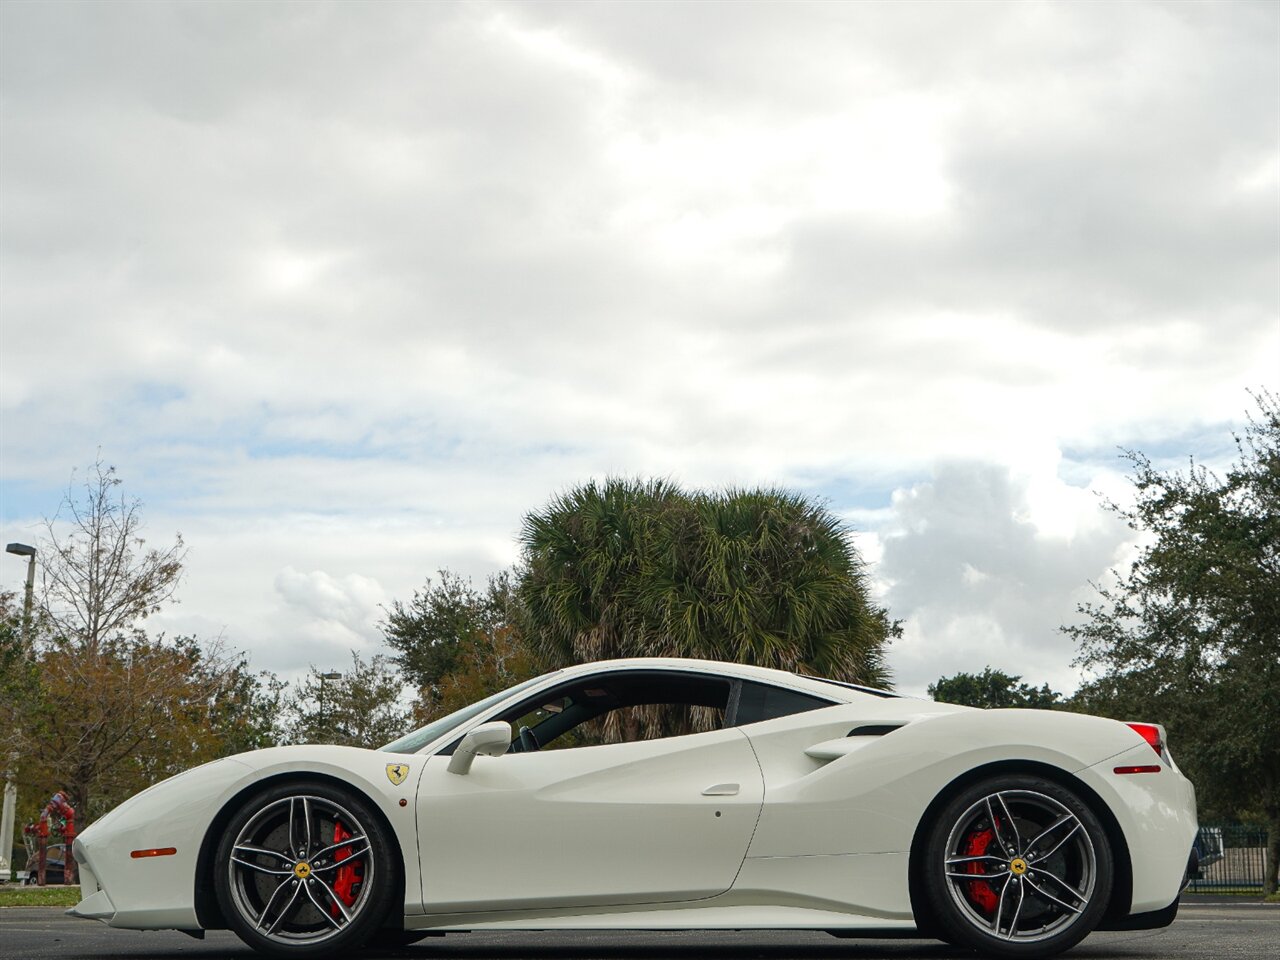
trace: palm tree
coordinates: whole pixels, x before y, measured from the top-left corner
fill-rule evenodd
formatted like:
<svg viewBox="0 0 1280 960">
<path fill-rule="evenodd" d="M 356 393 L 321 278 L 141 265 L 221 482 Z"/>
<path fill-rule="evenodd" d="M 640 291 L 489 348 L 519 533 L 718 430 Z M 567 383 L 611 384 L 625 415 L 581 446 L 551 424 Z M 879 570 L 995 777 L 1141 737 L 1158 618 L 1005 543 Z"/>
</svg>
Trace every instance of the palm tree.
<svg viewBox="0 0 1280 960">
<path fill-rule="evenodd" d="M 686 505 L 686 497 L 666 481 L 610 480 L 599 486 L 593 481 L 554 498 L 543 511 L 526 514 L 521 535 L 524 560 L 517 589 L 532 641 L 544 658 L 552 665 L 638 655 L 653 649 L 653 630 L 640 606 L 640 596 L 659 563 L 670 514 Z"/>
<path fill-rule="evenodd" d="M 869 602 L 863 565 L 843 524 L 823 506 L 795 493 L 774 489 L 687 493 L 668 482 L 611 479 L 575 488 L 525 518 L 521 536 L 524 564 L 518 588 L 531 642 L 551 665 L 623 656 L 677 656 L 727 660 L 817 674 L 854 682 L 883 685 L 889 681 L 882 647 L 894 630 L 884 610 Z"/>
</svg>

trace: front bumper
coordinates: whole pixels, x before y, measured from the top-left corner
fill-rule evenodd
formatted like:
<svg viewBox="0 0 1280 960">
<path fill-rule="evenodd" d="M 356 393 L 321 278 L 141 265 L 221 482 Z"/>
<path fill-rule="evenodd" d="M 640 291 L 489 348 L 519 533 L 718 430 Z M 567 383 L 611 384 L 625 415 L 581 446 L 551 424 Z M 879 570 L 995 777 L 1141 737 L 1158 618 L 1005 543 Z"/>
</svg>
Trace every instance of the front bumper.
<svg viewBox="0 0 1280 960">
<path fill-rule="evenodd" d="M 74 852 L 81 869 L 82 901 L 66 912 L 71 916 L 102 921 L 111 926 L 135 929 L 198 929 L 195 905 L 195 876 L 200 847 L 210 822 L 225 794 L 250 771 L 244 763 L 228 758 L 195 768 L 131 798 L 85 829 L 75 841 Z M 133 857 L 132 851 L 172 846 L 177 851 L 173 856 Z"/>
<path fill-rule="evenodd" d="M 116 910 L 105 891 L 100 888 L 96 876 L 88 862 L 83 846 L 77 838 L 72 849 L 79 868 L 80 887 L 82 900 L 64 912 L 68 915 L 81 918 L 109 922 L 115 916 Z"/>
</svg>

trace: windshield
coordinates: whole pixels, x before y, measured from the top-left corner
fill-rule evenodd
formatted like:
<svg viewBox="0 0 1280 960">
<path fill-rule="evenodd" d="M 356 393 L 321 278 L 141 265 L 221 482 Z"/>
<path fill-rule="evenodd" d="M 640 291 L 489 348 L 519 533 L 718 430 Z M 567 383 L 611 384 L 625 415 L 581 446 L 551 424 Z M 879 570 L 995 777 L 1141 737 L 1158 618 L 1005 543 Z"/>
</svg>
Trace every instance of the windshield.
<svg viewBox="0 0 1280 960">
<path fill-rule="evenodd" d="M 382 752 L 403 753 L 415 753 L 423 747 L 446 734 L 450 730 L 479 715 L 487 709 L 513 694 L 537 684 L 560 671 L 555 671 L 523 682 L 436 720 L 380 748 Z"/>
</svg>

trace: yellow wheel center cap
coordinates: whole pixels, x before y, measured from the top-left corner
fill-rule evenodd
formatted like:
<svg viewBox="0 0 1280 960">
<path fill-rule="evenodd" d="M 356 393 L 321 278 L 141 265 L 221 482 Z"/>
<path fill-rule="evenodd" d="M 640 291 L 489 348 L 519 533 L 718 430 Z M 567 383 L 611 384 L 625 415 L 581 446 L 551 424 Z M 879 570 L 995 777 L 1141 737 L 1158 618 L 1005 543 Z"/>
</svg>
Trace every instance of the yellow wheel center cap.
<svg viewBox="0 0 1280 960">
<path fill-rule="evenodd" d="M 309 877 L 311 873 L 311 865 L 306 861 L 300 861 L 295 864 L 293 871 L 294 875 L 300 879 L 305 879 Z"/>
<path fill-rule="evenodd" d="M 1021 876 L 1027 872 L 1028 865 L 1024 859 L 1020 858 L 1014 858 L 1010 863 L 1010 869 L 1013 874 Z"/>
</svg>

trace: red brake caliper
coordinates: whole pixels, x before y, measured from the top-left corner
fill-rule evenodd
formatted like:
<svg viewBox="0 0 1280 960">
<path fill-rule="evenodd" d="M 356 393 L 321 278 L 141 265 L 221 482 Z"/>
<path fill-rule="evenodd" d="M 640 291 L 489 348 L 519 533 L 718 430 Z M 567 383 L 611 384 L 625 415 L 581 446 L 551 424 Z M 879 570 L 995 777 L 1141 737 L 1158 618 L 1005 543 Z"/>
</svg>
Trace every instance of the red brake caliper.
<svg viewBox="0 0 1280 960">
<path fill-rule="evenodd" d="M 998 897 L 988 882 L 979 880 L 968 882 L 968 897 L 977 907 L 986 913 L 994 913 L 998 904 Z M 963 852 L 963 856 L 981 856 L 986 854 L 988 846 L 994 838 L 994 830 L 990 828 L 982 831 L 971 833 L 967 838 Z M 965 872 L 980 875 L 986 873 L 981 861 L 975 861 L 966 865 Z"/>
<path fill-rule="evenodd" d="M 338 867 L 333 887 L 336 896 L 349 908 L 354 905 L 358 891 L 363 879 L 364 865 L 362 860 L 356 859 L 352 863 Z M 338 820 L 335 824 L 333 843 L 337 843 L 348 839 L 353 835 Z M 340 862 L 352 857 L 351 847 L 340 847 L 334 855 L 335 861 Z M 330 914 L 336 918 L 339 914 L 338 904 L 330 904 Z"/>
</svg>

